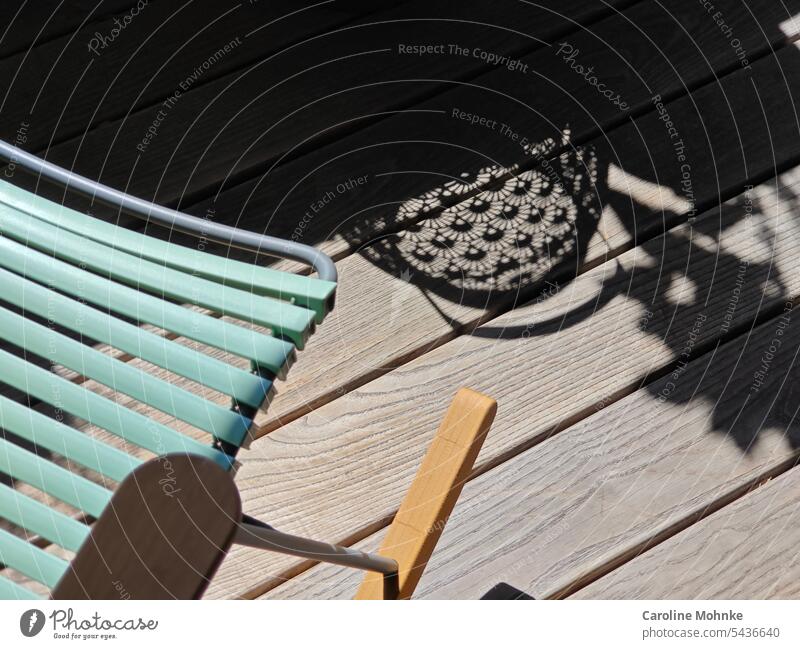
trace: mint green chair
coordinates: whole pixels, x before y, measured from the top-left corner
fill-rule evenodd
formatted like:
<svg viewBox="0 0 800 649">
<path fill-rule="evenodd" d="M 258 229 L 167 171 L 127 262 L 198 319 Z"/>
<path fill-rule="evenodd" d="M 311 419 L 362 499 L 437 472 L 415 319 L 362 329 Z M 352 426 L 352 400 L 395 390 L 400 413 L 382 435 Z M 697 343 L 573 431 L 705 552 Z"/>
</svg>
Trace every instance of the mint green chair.
<svg viewBox="0 0 800 649">
<path fill-rule="evenodd" d="M 160 224 L 208 239 L 306 263 L 317 271 L 317 277 L 289 273 L 208 254 L 109 224 L 0 181 L 0 382 L 26 395 L 30 404 L 47 403 L 68 418 L 48 416 L 18 400 L 0 394 L 0 472 L 82 512 L 83 516 L 71 517 L 14 488 L 7 478 L 0 485 L 0 563 L 53 590 L 69 563 L 41 547 L 50 543 L 76 553 L 90 533 L 89 521 L 99 518 L 112 496 L 112 490 L 79 474 L 83 468 L 118 484 L 142 463 L 140 448 L 155 456 L 181 452 L 204 457 L 229 470 L 276 378 L 283 377 L 296 354 L 333 306 L 337 272 L 331 260 L 313 248 L 208 222 L 131 197 L 68 172 L 2 142 L 0 155 L 23 169 Z M 190 437 L 30 361 L 32 356 L 118 391 L 207 435 L 207 441 Z M 95 349 L 99 342 L 231 399 L 229 408 Z M 67 419 L 86 422 L 124 441 L 113 446 L 76 430 Z M 33 598 L 35 593 L 0 575 L 0 598 Z M 237 367 L 193 346 L 176 341 L 177 336 L 249 361 Z M 169 335 L 156 334 L 138 325 L 152 325 Z"/>
</svg>

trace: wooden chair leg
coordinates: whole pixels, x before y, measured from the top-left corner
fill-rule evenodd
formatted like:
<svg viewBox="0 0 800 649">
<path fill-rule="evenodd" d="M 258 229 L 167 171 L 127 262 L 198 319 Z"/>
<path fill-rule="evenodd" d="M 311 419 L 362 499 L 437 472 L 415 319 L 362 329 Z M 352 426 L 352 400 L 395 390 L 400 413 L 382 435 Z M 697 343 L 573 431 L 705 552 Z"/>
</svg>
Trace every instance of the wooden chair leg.
<svg viewBox="0 0 800 649">
<path fill-rule="evenodd" d="M 153 459 L 139 467 L 122 482 L 53 593 L 53 599 L 195 599 L 201 596 L 228 549 L 241 518 L 240 498 L 231 475 L 211 461 L 202 457 L 178 454 Z"/>
<path fill-rule="evenodd" d="M 496 412 L 496 401 L 470 389 L 462 388 L 455 396 L 436 435 L 423 460 L 416 476 L 384 538 L 379 554 L 395 559 L 399 566 L 399 598 L 404 599 L 410 598 L 442 533 L 448 518 L 470 473 Z M 356 599 L 383 599 L 383 577 L 369 572 L 356 595 Z"/>
</svg>

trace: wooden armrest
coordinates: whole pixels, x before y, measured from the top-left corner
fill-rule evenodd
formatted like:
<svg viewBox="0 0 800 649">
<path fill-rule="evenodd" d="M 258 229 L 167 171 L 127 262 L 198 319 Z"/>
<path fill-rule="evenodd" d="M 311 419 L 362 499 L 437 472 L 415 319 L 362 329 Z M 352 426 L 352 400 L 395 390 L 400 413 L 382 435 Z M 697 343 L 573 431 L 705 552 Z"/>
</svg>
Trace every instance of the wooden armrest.
<svg viewBox="0 0 800 649">
<path fill-rule="evenodd" d="M 496 403 L 493 399 L 467 388 L 461 388 L 455 396 L 385 537 L 379 553 L 397 560 L 399 567 L 399 598 L 404 599 L 410 598 L 442 533 L 464 484 L 468 477 L 496 413 Z M 356 599 L 383 599 L 383 577 L 369 572 L 356 595 Z"/>
</svg>

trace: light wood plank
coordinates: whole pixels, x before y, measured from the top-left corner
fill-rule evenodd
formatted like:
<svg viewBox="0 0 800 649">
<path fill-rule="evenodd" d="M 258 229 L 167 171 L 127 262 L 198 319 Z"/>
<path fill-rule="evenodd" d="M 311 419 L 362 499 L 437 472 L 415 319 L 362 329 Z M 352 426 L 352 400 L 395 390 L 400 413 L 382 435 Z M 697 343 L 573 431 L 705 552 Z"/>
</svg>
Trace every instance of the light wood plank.
<svg viewBox="0 0 800 649">
<path fill-rule="evenodd" d="M 794 312 L 783 315 L 693 361 L 677 378 L 669 374 L 468 483 L 417 591 L 419 597 L 477 599 L 497 582 L 506 581 L 538 598 L 561 596 L 638 554 L 651 543 L 667 537 L 747 491 L 750 486 L 794 463 L 797 457 L 796 383 L 800 372 L 796 360 L 800 347 L 800 328 Z M 781 547 L 797 547 L 797 534 L 785 528 L 795 505 L 780 508 L 784 517 L 737 516 L 736 537 L 710 544 L 711 535 L 692 530 L 717 529 L 717 523 L 699 523 L 579 593 L 587 597 L 735 597 L 740 591 L 758 599 L 773 594 L 774 567 L 759 567 L 766 553 L 758 540 L 782 535 Z M 270 598 L 335 598 L 352 596 L 358 583 L 352 574 L 320 565 L 265 594 Z M 676 592 L 667 566 L 663 581 L 657 567 L 677 554 L 676 567 L 688 569 L 693 558 L 709 569 Z M 752 393 L 753 373 L 778 336 L 781 346 L 758 393 Z M 752 555 L 732 545 L 751 535 L 754 546 L 763 550 Z M 376 548 L 383 534 L 378 532 L 356 546 L 368 551 Z M 736 504 L 723 508 L 711 517 L 725 526 Z M 796 502 L 796 490 L 788 489 L 785 502 Z M 755 577 L 747 587 L 740 585 L 749 574 Z M 793 553 L 780 558 L 791 566 Z M 702 583 L 707 590 L 690 592 Z M 698 542 L 680 542 L 697 535 Z"/>
<path fill-rule="evenodd" d="M 393 513 L 423 452 L 425 432 L 435 425 L 429 413 L 432 404 L 443 403 L 459 384 L 468 384 L 498 400 L 500 413 L 477 462 L 479 472 L 506 460 L 633 391 L 647 375 L 679 361 L 690 340 L 692 353 L 699 353 L 726 332 L 746 325 L 766 309 L 780 309 L 784 301 L 798 295 L 800 284 L 794 263 L 800 242 L 800 226 L 792 215 L 798 206 L 793 192 L 800 172 L 782 178 L 779 187 L 764 186 L 744 204 L 732 200 L 723 211 L 707 213 L 691 227 L 687 225 L 588 272 L 550 298 L 513 311 L 441 347 L 273 432 L 240 456 L 242 467 L 237 478 L 246 510 L 292 532 L 340 541 L 367 536 Z M 298 563 L 234 548 L 209 592 L 216 596 L 262 592 L 298 567 Z M 720 227 L 715 239 L 702 234 L 711 222 Z M 733 296 L 738 296 L 733 313 L 727 313 Z M 697 333 L 693 331 L 700 316 L 705 317 Z M 740 276 L 743 260 L 748 261 L 744 277 Z"/>
<path fill-rule="evenodd" d="M 796 522 L 799 514 L 800 470 L 795 468 L 778 477 L 587 587 L 575 593 L 574 598 L 633 599 L 796 599 L 800 594 L 800 562 Z"/>
</svg>

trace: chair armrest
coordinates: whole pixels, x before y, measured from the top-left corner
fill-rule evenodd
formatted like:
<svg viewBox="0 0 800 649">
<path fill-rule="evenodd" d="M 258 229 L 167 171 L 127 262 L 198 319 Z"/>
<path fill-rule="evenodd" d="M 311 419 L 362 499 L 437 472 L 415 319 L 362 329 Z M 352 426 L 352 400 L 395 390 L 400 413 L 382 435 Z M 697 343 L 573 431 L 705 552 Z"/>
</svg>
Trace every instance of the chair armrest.
<svg viewBox="0 0 800 649">
<path fill-rule="evenodd" d="M 399 599 L 409 599 L 422 575 L 465 483 L 469 477 L 482 444 L 495 416 L 497 404 L 493 399 L 469 389 L 463 388 L 456 394 L 384 539 L 379 554 L 396 560 L 399 568 Z M 356 599 L 383 599 L 383 578 L 369 572 L 356 595 Z"/>
</svg>

